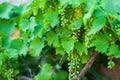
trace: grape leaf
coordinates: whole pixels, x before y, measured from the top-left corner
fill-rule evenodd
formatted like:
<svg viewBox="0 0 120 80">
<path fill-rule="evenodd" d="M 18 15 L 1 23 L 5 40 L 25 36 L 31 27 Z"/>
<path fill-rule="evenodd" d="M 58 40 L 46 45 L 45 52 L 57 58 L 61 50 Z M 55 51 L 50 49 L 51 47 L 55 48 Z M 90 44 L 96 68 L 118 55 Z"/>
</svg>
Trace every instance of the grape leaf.
<svg viewBox="0 0 120 80">
<path fill-rule="evenodd" d="M 71 4 L 73 8 L 75 8 L 79 6 L 83 1 L 84 3 L 84 0 L 69 0 L 69 4 Z"/>
<path fill-rule="evenodd" d="M 1 42 L 3 42 L 1 37 L 0 39 L 0 49 L 2 47 L 3 43 Z"/>
<path fill-rule="evenodd" d="M 49 12 L 45 14 L 45 23 L 49 23 L 52 27 L 57 26 L 55 25 L 59 24 L 59 18 L 56 12 L 55 12 L 51 10 Z"/>
<path fill-rule="evenodd" d="M 87 48 L 81 43 L 80 42 L 76 42 L 75 45 L 75 49 L 77 50 L 77 54 L 78 52 L 81 56 L 82 54 L 87 52 Z"/>
<path fill-rule="evenodd" d="M 107 54 L 109 56 L 113 55 L 115 58 L 119 58 L 120 56 L 120 50 L 118 46 L 119 45 L 114 44 L 110 46 L 109 51 Z"/>
<path fill-rule="evenodd" d="M 38 7 L 44 9 L 45 5 L 47 1 L 48 0 L 34 0 L 32 4 L 30 5 L 34 8 Z"/>
<path fill-rule="evenodd" d="M 19 55 L 24 55 L 24 57 L 27 53 L 27 48 L 26 44 L 24 44 L 23 40 L 19 39 L 16 39 L 12 40 L 9 46 L 11 52 L 13 48 L 13 51 L 18 50 L 17 51 Z M 14 49 L 15 49 L 16 50 L 14 50 Z"/>
<path fill-rule="evenodd" d="M 8 58 L 13 59 L 11 58 L 16 59 L 17 59 L 19 55 L 19 52 L 15 49 L 10 48 L 10 49 L 5 50 L 5 54 Z"/>
<path fill-rule="evenodd" d="M 53 43 L 53 47 L 61 47 L 59 39 L 59 37 L 56 37 L 56 38 Z"/>
<path fill-rule="evenodd" d="M 67 4 L 72 5 L 73 8 L 75 8 L 79 6 L 83 1 L 84 3 L 84 0 L 59 0 L 61 6 L 65 6 L 69 5 Z"/>
<path fill-rule="evenodd" d="M 59 71 L 52 74 L 52 80 L 67 80 L 68 75 L 67 72 L 63 71 Z"/>
<path fill-rule="evenodd" d="M 84 16 L 83 18 L 83 22 L 86 27 L 87 25 L 87 23 L 91 16 L 92 16 L 93 12 L 96 8 L 96 2 L 98 1 L 94 0 L 90 0 L 87 5 L 88 11 Z"/>
<path fill-rule="evenodd" d="M 89 56 L 84 54 L 85 55 L 80 56 L 80 60 L 82 64 L 84 64 L 88 62 L 89 58 Z"/>
<path fill-rule="evenodd" d="M 95 34 L 96 33 L 104 27 L 106 23 L 106 18 L 101 16 L 99 17 L 93 21 L 92 26 L 89 32 L 88 31 L 88 35 Z"/>
<path fill-rule="evenodd" d="M 8 20 L 0 19 L 0 32 L 1 32 L 6 35 L 10 35 L 14 32 L 15 28 L 15 24 L 12 22 Z"/>
<path fill-rule="evenodd" d="M 13 5 L 9 3 L 5 3 L 7 2 L 0 4 L 0 18 L 9 19 L 9 14 L 11 10 L 13 7 Z"/>
<path fill-rule="evenodd" d="M 23 45 L 23 41 L 20 39 L 15 39 L 11 41 L 9 48 L 15 49 L 19 51 L 22 49 Z"/>
<path fill-rule="evenodd" d="M 103 1 L 103 9 L 110 15 L 114 17 L 115 15 L 117 18 L 117 13 L 120 13 L 120 4 L 119 6 L 120 1 L 118 0 L 114 0 L 110 1 L 112 0 L 106 0 L 108 1 Z M 111 5 L 112 5 L 112 6 L 111 7 Z"/>
<path fill-rule="evenodd" d="M 37 36 L 41 38 L 42 36 L 42 32 L 44 25 L 42 22 L 38 22 L 40 23 L 36 25 L 38 26 L 35 26 L 34 33 L 35 38 Z"/>
<path fill-rule="evenodd" d="M 42 68 L 39 74 L 37 74 L 37 77 L 36 75 L 34 79 L 37 80 L 50 80 L 51 78 L 52 73 L 51 72 L 52 68 L 50 64 L 44 64 L 42 67 Z"/>
<path fill-rule="evenodd" d="M 31 32 L 34 32 L 35 26 L 37 26 L 37 24 L 35 18 L 36 17 L 31 17 L 30 19 L 30 23 L 29 30 L 31 30 Z"/>
<path fill-rule="evenodd" d="M 3 57 L 2 53 L 0 53 L 0 68 L 3 63 L 3 59 L 2 61 Z"/>
<path fill-rule="evenodd" d="M 40 38 L 35 38 L 32 42 L 31 40 L 30 47 L 30 51 L 32 56 L 38 56 L 42 50 L 42 49 L 44 46 L 44 41 L 39 39 Z"/>
<path fill-rule="evenodd" d="M 69 0 L 59 0 L 61 6 L 65 6 L 69 4 Z"/>
<path fill-rule="evenodd" d="M 79 18 L 75 20 L 74 20 L 72 24 L 71 24 L 69 28 L 72 30 L 75 30 L 80 28 L 82 24 L 82 20 L 83 19 Z"/>
<path fill-rule="evenodd" d="M 73 51 L 74 47 L 74 40 L 69 40 L 67 41 L 62 41 L 62 46 L 67 53 L 71 53 L 69 52 Z"/>
<path fill-rule="evenodd" d="M 61 48 L 57 47 L 56 50 L 56 54 L 60 54 L 63 55 L 65 53 L 64 49 L 60 47 Z"/>
<path fill-rule="evenodd" d="M 30 21 L 28 19 L 23 19 L 21 23 L 20 22 L 21 29 L 25 32 L 27 32 L 25 31 L 29 29 Z"/>
<path fill-rule="evenodd" d="M 5 36 L 1 39 L 3 39 L 2 42 L 3 49 L 4 47 L 5 49 L 9 47 L 11 41 L 10 38 L 11 37 Z"/>
<path fill-rule="evenodd" d="M 96 51 L 97 50 L 102 53 L 106 53 L 109 47 L 109 39 L 108 35 L 104 33 L 105 34 L 100 34 L 96 35 L 96 41 L 95 39 L 92 43 L 92 45 L 96 47 Z"/>
<path fill-rule="evenodd" d="M 27 29 L 28 30 L 32 32 L 34 32 L 35 28 L 36 25 L 37 27 L 37 24 L 35 18 L 36 17 L 31 17 L 30 20 L 26 19 L 23 19 L 20 24 L 21 28 L 25 33 Z"/>
<path fill-rule="evenodd" d="M 47 41 L 49 46 L 51 46 L 54 41 L 55 40 L 57 36 L 56 35 L 53 31 L 49 32 L 47 34 Z"/>
</svg>

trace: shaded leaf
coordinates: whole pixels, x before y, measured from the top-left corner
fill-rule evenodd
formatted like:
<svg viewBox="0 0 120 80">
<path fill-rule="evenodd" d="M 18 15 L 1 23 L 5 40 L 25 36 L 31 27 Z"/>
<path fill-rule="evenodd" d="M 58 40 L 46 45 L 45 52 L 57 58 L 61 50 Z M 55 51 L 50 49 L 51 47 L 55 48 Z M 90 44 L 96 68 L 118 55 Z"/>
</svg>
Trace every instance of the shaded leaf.
<svg viewBox="0 0 120 80">
<path fill-rule="evenodd" d="M 31 48 L 30 51 L 32 56 L 38 56 L 42 50 L 42 49 L 44 46 L 44 41 L 39 39 L 40 38 L 35 38 L 32 42 L 31 40 L 30 47 Z"/>
<path fill-rule="evenodd" d="M 1 32 L 6 35 L 10 35 L 14 32 L 15 28 L 15 24 L 12 22 L 7 20 L 1 19 L 0 20 L 0 32 Z"/>
<path fill-rule="evenodd" d="M 17 59 L 19 55 L 19 52 L 15 49 L 9 48 L 11 49 L 7 49 L 5 52 L 5 54 L 8 58 L 12 59 L 13 57 L 13 59 Z"/>
<path fill-rule="evenodd" d="M 11 41 L 9 48 L 15 49 L 19 51 L 22 49 L 23 45 L 23 41 L 20 39 L 15 39 Z"/>
<path fill-rule="evenodd" d="M 37 76 L 36 75 L 34 79 L 37 80 L 50 80 L 51 79 L 51 75 L 52 73 L 51 72 L 52 68 L 50 64 L 44 64 L 42 67 L 42 68 L 39 74 Z"/>
</svg>

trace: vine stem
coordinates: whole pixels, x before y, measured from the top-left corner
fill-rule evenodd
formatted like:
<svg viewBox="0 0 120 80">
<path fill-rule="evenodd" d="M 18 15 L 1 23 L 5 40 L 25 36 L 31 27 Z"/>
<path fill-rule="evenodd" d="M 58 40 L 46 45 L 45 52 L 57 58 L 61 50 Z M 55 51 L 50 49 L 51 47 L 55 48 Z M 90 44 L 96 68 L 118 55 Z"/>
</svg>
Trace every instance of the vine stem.
<svg viewBox="0 0 120 80">
<path fill-rule="evenodd" d="M 98 55 L 98 51 L 95 51 L 92 56 L 91 56 L 89 60 L 85 66 L 80 73 L 76 79 L 73 80 L 82 80 L 82 79 L 88 70 L 92 65 L 93 63 L 96 59 Z"/>
</svg>

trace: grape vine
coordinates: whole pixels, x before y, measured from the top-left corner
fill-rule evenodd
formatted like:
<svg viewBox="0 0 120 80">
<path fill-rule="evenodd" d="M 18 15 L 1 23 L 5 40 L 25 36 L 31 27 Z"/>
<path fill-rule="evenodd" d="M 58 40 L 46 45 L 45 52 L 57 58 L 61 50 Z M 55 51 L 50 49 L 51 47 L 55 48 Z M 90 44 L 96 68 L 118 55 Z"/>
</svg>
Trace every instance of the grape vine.
<svg viewBox="0 0 120 80">
<path fill-rule="evenodd" d="M 21 75 L 25 74 L 25 71 L 21 71 L 21 67 L 25 68 L 26 72 L 31 79 L 38 80 L 69 80 L 73 80 L 78 78 L 81 73 L 82 69 L 84 69 L 85 64 L 92 63 L 94 62 L 89 62 L 93 53 L 96 52 L 103 55 L 108 57 L 108 63 L 107 61 L 108 68 L 112 69 L 116 65 L 113 59 L 120 58 L 120 9 L 119 0 L 63 0 L 34 0 L 28 4 L 15 5 L 8 2 L 0 3 L 0 79 L 7 80 L 14 80 Z M 33 59 L 35 58 L 36 64 L 35 66 L 31 65 L 32 61 L 30 63 L 28 58 Z M 62 67 L 67 61 L 67 69 L 64 67 Z M 35 71 L 30 69 L 34 68 Z M 82 77 L 85 77 L 85 73 Z M 66 76 L 64 77 L 63 72 Z M 58 77 L 62 75 L 63 77 Z M 65 55 L 65 57 L 61 56 Z M 88 64 L 91 65 L 93 64 Z"/>
</svg>

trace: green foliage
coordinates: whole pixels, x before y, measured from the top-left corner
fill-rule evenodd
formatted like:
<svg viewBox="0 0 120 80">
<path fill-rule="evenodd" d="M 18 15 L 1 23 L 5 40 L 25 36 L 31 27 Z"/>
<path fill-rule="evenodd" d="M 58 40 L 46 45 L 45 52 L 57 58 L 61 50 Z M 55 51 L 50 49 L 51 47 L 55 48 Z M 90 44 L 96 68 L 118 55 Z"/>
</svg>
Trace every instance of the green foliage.
<svg viewBox="0 0 120 80">
<path fill-rule="evenodd" d="M 93 21 L 92 26 L 88 34 L 89 35 L 94 34 L 100 30 L 105 26 L 106 20 L 104 17 L 101 16 L 99 17 Z"/>
<path fill-rule="evenodd" d="M 119 55 L 120 51 L 118 45 L 113 44 L 112 46 L 111 44 L 109 51 L 107 55 L 110 55 L 108 56 L 112 55 L 116 58 L 119 58 L 120 57 L 120 53 Z"/>
<path fill-rule="evenodd" d="M 44 41 L 39 39 L 40 38 L 35 38 L 32 42 L 31 40 L 30 47 L 30 52 L 32 56 L 38 56 L 42 50 L 42 49 L 44 46 Z"/>
<path fill-rule="evenodd" d="M 13 5 L 9 3 L 2 3 L 0 6 L 0 17 L 2 18 L 9 19 L 10 16 L 9 15 L 10 12 L 13 7 Z"/>
<path fill-rule="evenodd" d="M 14 31 L 15 27 L 15 23 L 14 23 L 11 21 L 3 19 L 0 19 L 0 32 L 1 34 L 0 35 L 3 36 L 7 35 L 5 36 L 9 35 L 10 36 Z"/>
<path fill-rule="evenodd" d="M 62 46 L 67 53 L 69 53 L 73 51 L 74 47 L 74 41 L 72 40 L 67 40 L 69 41 L 64 41 L 62 42 Z"/>
<path fill-rule="evenodd" d="M 69 75 L 64 71 L 58 71 L 60 72 L 53 73 L 52 76 L 52 80 L 67 80 L 69 78 L 67 76 Z"/>
<path fill-rule="evenodd" d="M 106 53 L 109 47 L 109 38 L 108 34 L 104 33 L 105 34 L 100 33 L 102 34 L 98 34 L 97 33 L 96 38 L 92 43 L 94 43 L 91 45 L 96 46 L 96 50 L 97 50 L 102 53 Z M 104 45 L 104 46 L 103 47 L 103 45 Z"/>
<path fill-rule="evenodd" d="M 2 76 L 3 80 L 11 80 L 15 78 L 16 76 L 25 74 L 25 73 L 24 69 L 23 72 L 20 67 L 24 67 L 20 63 L 16 64 L 15 65 L 15 61 L 22 62 L 21 61 L 25 62 L 25 67 L 27 62 L 20 58 L 24 58 L 30 62 L 33 62 L 28 59 L 29 58 L 34 58 L 34 57 L 39 60 L 38 61 L 37 65 L 32 64 L 32 68 L 36 66 L 35 68 L 41 65 L 39 72 L 34 72 L 34 70 L 32 70 L 32 72 L 38 75 L 33 76 L 35 80 L 68 80 L 68 75 L 70 72 L 70 78 L 72 79 L 76 78 L 80 72 L 80 71 L 83 67 L 83 66 L 89 59 L 92 53 L 96 50 L 101 54 L 103 54 L 108 57 L 112 57 L 108 63 L 108 68 L 113 68 L 116 64 L 111 60 L 115 58 L 120 58 L 120 44 L 115 41 L 120 41 L 120 9 L 119 0 L 63 0 L 34 0 L 28 5 L 23 4 L 19 6 L 16 6 L 10 3 L 1 3 L 0 6 L 0 79 Z M 65 70 L 61 69 L 65 62 L 68 62 L 67 68 L 69 68 L 69 72 L 69 73 Z M 54 65 L 59 64 L 61 68 L 56 68 Z M 16 71 L 20 72 L 21 73 L 17 73 Z M 31 65 L 30 63 L 28 65 Z M 29 68 L 28 66 L 26 67 Z"/>
<path fill-rule="evenodd" d="M 47 23 L 51 25 L 53 27 L 57 25 L 58 23 L 59 25 L 59 18 L 57 12 L 51 11 L 50 9 L 49 13 L 47 13 L 46 12 L 45 17 L 44 21 L 45 19 L 44 24 L 48 24 Z"/>
<path fill-rule="evenodd" d="M 44 64 L 42 68 L 40 73 L 35 77 L 35 80 L 50 80 L 51 78 L 52 71 L 51 73 L 52 67 L 49 65 L 51 64 Z"/>
</svg>

